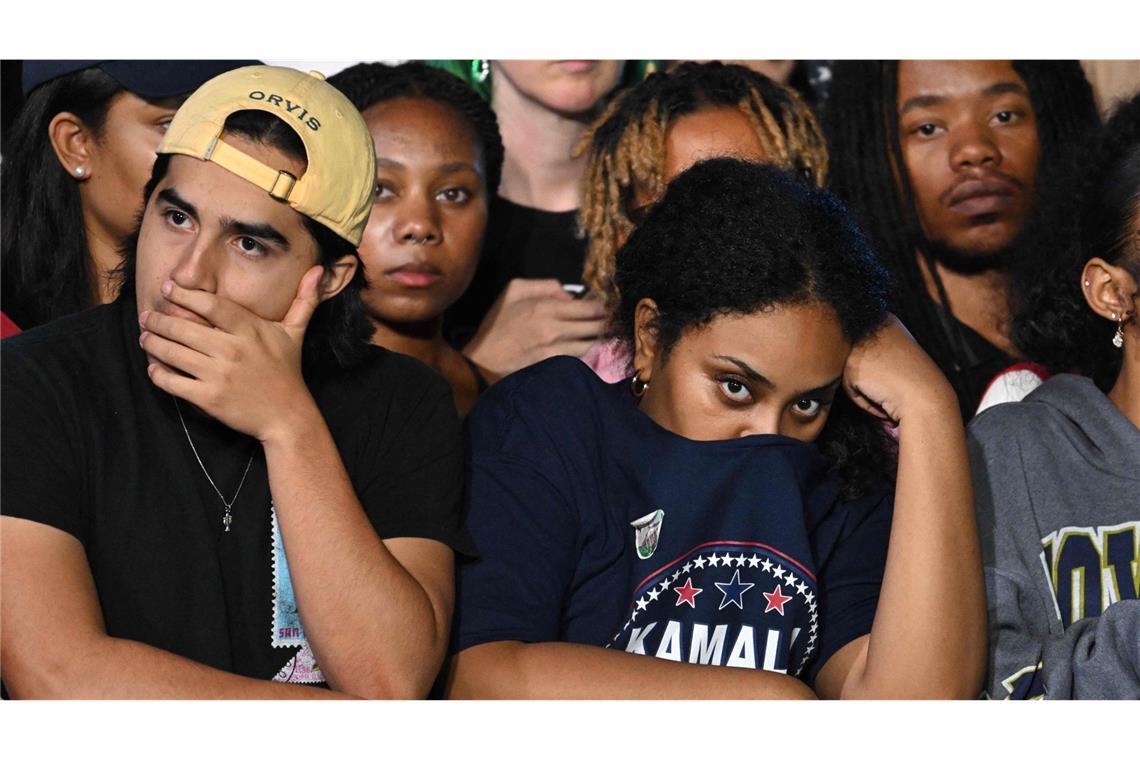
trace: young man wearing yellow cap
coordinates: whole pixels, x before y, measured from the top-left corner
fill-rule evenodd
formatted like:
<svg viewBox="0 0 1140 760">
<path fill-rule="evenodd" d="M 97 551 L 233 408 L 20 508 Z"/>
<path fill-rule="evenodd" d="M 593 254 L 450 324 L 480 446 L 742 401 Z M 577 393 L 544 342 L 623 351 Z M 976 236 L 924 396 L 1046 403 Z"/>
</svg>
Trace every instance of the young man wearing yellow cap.
<svg viewBox="0 0 1140 760">
<path fill-rule="evenodd" d="M 443 658 L 452 607 L 453 551 L 472 551 L 459 516 L 463 450 L 447 383 L 411 359 L 366 345 L 370 330 L 358 296 L 364 277 L 355 252 L 371 206 L 375 162 L 370 134 L 352 105 L 318 76 L 262 65 L 229 72 L 204 85 L 181 107 L 160 147 L 139 230 L 127 244 L 122 293 L 116 302 L 33 330 L 3 343 L 3 381 L 2 662 L 5 685 L 16 697 L 202 697 L 424 696 Z"/>
</svg>

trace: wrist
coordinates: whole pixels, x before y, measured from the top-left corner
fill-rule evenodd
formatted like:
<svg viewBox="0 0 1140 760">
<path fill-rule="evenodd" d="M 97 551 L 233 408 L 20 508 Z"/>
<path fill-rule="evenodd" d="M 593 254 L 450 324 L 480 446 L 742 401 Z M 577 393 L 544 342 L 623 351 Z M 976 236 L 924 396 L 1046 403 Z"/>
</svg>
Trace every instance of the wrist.
<svg viewBox="0 0 1140 760">
<path fill-rule="evenodd" d="M 307 390 L 291 402 L 283 405 L 280 412 L 274 416 L 272 425 L 256 436 L 265 449 L 302 445 L 305 439 L 311 435 L 313 431 L 325 425 L 323 417 L 312 396 Z"/>
</svg>

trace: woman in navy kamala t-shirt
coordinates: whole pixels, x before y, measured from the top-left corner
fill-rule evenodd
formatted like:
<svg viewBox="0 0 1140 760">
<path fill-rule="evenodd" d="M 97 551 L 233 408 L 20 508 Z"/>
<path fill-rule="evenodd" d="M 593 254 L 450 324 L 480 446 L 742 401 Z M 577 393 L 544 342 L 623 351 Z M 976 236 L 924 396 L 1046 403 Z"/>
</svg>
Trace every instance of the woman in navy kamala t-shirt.
<svg viewBox="0 0 1140 760">
<path fill-rule="evenodd" d="M 575 358 L 557 357 L 506 378 L 477 406 L 469 421 L 472 452 L 470 526 L 483 559 L 462 569 L 459 581 L 454 662 L 447 682 L 451 697 L 746 697 L 975 696 L 984 657 L 984 604 L 962 429 L 947 381 L 884 308 L 885 276 L 837 201 L 773 169 L 727 158 L 700 163 L 679 177 L 618 255 L 616 283 L 623 297 L 613 330 L 632 345 L 632 381 L 608 386 Z M 897 482 L 893 479 L 894 446 L 881 421 L 898 427 Z"/>
</svg>

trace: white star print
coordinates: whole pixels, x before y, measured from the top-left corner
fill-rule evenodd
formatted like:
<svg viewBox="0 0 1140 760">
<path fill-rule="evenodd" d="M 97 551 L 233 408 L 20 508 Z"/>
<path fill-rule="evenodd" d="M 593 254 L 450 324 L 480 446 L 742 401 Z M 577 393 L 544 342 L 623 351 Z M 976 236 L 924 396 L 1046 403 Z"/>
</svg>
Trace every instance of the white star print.
<svg viewBox="0 0 1140 760">
<path fill-rule="evenodd" d="M 644 598 L 637 600 L 636 604 L 638 610 L 645 610 L 648 604 Z"/>
<path fill-rule="evenodd" d="M 670 588 L 671 582 L 668 578 L 665 578 L 660 585 L 660 589 L 663 591 Z"/>
<path fill-rule="evenodd" d="M 742 553 L 740 556 L 735 559 L 736 566 L 739 567 L 743 566 L 746 561 L 746 559 Z"/>
<path fill-rule="evenodd" d="M 806 593 L 808 588 L 807 584 L 802 581 L 796 586 L 798 591 L 802 594 Z"/>
<path fill-rule="evenodd" d="M 671 576 L 674 581 L 678 579 L 681 574 L 681 570 L 678 570 Z"/>
<path fill-rule="evenodd" d="M 765 558 L 761 566 L 765 572 L 770 572 L 773 564 L 769 559 Z"/>
<path fill-rule="evenodd" d="M 718 567 L 720 560 L 715 553 L 710 555 L 708 559 L 708 563 L 710 567 Z"/>
<path fill-rule="evenodd" d="M 759 563 L 759 557 L 754 554 L 748 561 L 749 567 L 754 568 L 758 567 Z"/>
<path fill-rule="evenodd" d="M 785 570 L 782 568 L 777 568 L 773 574 L 775 577 L 783 579 L 784 578 Z"/>
<path fill-rule="evenodd" d="M 631 616 L 630 620 L 635 622 L 638 612 L 634 611 Z"/>
<path fill-rule="evenodd" d="M 699 569 L 703 569 L 707 561 L 704 557 L 699 557 L 692 563 Z"/>
<path fill-rule="evenodd" d="M 648 592 L 648 596 L 651 601 L 656 601 L 661 592 L 656 589 L 652 589 Z"/>
<path fill-rule="evenodd" d="M 690 571 L 694 563 L 690 561 L 685 564 L 681 570 L 685 573 L 691 572 Z"/>
<path fill-rule="evenodd" d="M 808 603 L 812 602 L 814 597 L 813 598 L 813 593 L 809 592 L 805 594 L 805 598 Z M 812 608 L 813 610 L 814 608 L 814 604 Z"/>
<path fill-rule="evenodd" d="M 814 614 L 815 613 L 817 608 L 816 604 L 813 602 L 809 604 L 809 608 L 810 612 Z"/>
</svg>

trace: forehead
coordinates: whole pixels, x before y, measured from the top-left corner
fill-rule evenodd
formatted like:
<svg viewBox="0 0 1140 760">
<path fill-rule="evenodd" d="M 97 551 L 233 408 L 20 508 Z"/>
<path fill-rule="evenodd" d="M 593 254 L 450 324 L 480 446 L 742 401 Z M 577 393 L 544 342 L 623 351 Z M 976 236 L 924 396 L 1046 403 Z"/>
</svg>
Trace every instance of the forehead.
<svg viewBox="0 0 1140 760">
<path fill-rule="evenodd" d="M 1011 61 L 900 61 L 898 69 L 898 104 L 903 105 L 909 98 L 931 96 L 954 100 L 972 100 L 986 97 L 986 90 L 997 84 L 1013 83 L 1025 88 L 1025 82 L 1015 70 Z"/>
<path fill-rule="evenodd" d="M 473 128 L 453 106 L 435 100 L 424 98 L 397 98 L 368 106 L 362 113 L 373 138 L 378 153 L 404 149 L 428 149 L 436 153 L 457 154 L 472 156 L 478 152 L 478 141 Z"/>
<path fill-rule="evenodd" d="M 815 303 L 786 305 L 745 315 L 731 314 L 714 318 L 705 326 L 687 331 L 678 342 L 677 348 L 696 358 L 727 355 L 743 360 L 779 387 L 802 389 L 826 384 L 841 373 L 851 348 L 843 334 L 834 310 Z"/>
<path fill-rule="evenodd" d="M 737 109 L 728 107 L 707 107 L 676 118 L 669 126 L 666 133 L 664 179 L 668 181 L 701 160 L 709 158 L 729 156 L 752 161 L 763 161 L 767 159 L 756 131 L 747 116 Z"/>
<path fill-rule="evenodd" d="M 303 217 L 286 203 L 270 196 L 267 192 L 216 164 L 188 156 L 175 154 L 171 156 L 168 170 L 155 191 L 155 196 L 165 188 L 173 189 L 182 199 L 191 204 L 202 219 L 233 219 L 243 222 L 272 224 L 286 236 L 308 234 L 304 227 Z M 303 163 L 276 149 L 228 134 L 224 139 L 234 147 L 269 166 L 301 176 L 305 170 Z"/>
</svg>

